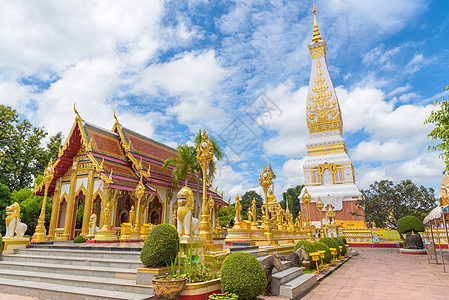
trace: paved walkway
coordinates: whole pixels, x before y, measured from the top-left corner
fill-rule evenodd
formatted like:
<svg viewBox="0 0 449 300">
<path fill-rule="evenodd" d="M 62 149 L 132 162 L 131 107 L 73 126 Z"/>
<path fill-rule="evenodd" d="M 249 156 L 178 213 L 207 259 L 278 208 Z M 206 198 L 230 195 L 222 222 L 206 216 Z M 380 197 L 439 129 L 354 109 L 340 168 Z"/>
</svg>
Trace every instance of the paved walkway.
<svg viewBox="0 0 449 300">
<path fill-rule="evenodd" d="M 442 265 L 429 264 L 426 255 L 409 255 L 399 254 L 398 249 L 366 248 L 356 248 L 360 254 L 350 260 L 328 277 L 322 280 L 319 285 L 303 298 L 304 300 L 347 299 L 362 299 L 366 300 L 373 299 L 439 299 L 449 299 L 449 266 L 445 266 L 448 273 L 443 273 Z"/>
</svg>

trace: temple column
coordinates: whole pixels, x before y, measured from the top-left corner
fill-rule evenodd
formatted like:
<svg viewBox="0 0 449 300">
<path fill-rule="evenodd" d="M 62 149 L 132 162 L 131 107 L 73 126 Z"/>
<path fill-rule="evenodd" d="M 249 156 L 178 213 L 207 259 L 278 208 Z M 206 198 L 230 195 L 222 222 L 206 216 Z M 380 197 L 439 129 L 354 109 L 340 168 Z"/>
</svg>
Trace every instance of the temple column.
<svg viewBox="0 0 449 300">
<path fill-rule="evenodd" d="M 55 233 L 57 222 L 59 215 L 59 208 L 61 189 L 61 179 L 58 179 L 55 192 L 52 198 L 52 208 L 51 217 L 50 221 L 48 234 L 47 239 L 50 240 L 54 240 L 55 238 Z"/>
<path fill-rule="evenodd" d="M 65 216 L 64 227 L 64 231 L 62 236 L 62 240 L 70 240 L 73 217 L 73 213 L 75 201 L 76 184 L 77 178 L 77 162 L 74 162 L 72 166 L 72 170 L 70 184 L 69 195 L 67 203 Z"/>
<path fill-rule="evenodd" d="M 94 179 L 95 173 L 93 169 L 89 171 L 89 173 L 87 185 L 87 194 L 85 198 L 85 203 L 83 216 L 82 229 L 80 235 L 84 237 L 88 234 L 89 230 L 89 226 L 90 218 L 92 210 L 93 192 L 94 184 Z"/>
<path fill-rule="evenodd" d="M 167 189 L 166 191 L 165 208 L 164 218 L 163 223 L 169 224 L 170 222 L 169 218 L 169 214 L 171 210 L 170 211 L 170 206 L 173 195 L 173 190 L 171 189 Z"/>
</svg>

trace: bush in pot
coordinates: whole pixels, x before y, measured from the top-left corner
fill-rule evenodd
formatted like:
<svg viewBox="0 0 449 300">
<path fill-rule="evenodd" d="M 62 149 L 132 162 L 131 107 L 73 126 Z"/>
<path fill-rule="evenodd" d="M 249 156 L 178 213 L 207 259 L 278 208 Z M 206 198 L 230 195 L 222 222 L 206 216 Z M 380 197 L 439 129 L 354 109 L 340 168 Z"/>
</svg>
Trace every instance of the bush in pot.
<svg viewBox="0 0 449 300">
<path fill-rule="evenodd" d="M 425 230 L 423 222 L 415 216 L 406 216 L 399 219 L 397 223 L 397 228 L 398 232 L 403 239 L 402 234 L 406 234 L 405 244 L 407 248 L 412 249 L 423 249 L 423 244 L 422 239 L 418 232 L 422 232 Z"/>
<path fill-rule="evenodd" d="M 171 264 L 174 261 L 178 254 L 179 248 L 179 238 L 178 233 L 174 227 L 170 225 L 166 224 L 159 224 L 153 228 L 147 236 L 143 245 L 141 253 L 140 258 L 145 267 L 164 267 Z"/>
</svg>

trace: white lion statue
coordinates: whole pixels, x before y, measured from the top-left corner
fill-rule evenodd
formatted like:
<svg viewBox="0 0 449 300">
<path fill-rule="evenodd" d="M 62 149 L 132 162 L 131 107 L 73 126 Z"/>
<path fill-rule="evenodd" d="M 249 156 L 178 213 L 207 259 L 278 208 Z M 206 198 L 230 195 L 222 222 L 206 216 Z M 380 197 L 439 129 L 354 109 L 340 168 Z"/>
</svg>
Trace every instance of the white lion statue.
<svg viewBox="0 0 449 300">
<path fill-rule="evenodd" d="M 195 236 L 198 236 L 199 232 L 199 221 L 197 218 L 193 218 L 192 213 L 194 205 L 193 193 L 191 189 L 187 187 L 183 187 L 177 194 L 177 202 L 178 206 L 177 213 L 177 230 L 180 237 L 189 237 L 191 233 Z"/>
<path fill-rule="evenodd" d="M 27 225 L 23 223 L 20 222 L 20 208 L 19 204 L 16 202 L 6 208 L 6 233 L 5 237 L 14 237 L 15 235 L 20 238 L 21 238 L 25 235 L 24 234 L 27 229 Z"/>
</svg>

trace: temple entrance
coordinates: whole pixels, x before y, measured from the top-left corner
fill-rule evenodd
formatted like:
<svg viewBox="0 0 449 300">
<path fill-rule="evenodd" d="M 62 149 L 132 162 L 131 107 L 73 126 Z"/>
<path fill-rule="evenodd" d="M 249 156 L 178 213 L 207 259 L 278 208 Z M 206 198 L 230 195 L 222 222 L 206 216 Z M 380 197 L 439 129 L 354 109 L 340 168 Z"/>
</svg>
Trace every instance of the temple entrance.
<svg viewBox="0 0 449 300">
<path fill-rule="evenodd" d="M 82 191 L 75 199 L 74 210 L 72 221 L 71 235 L 69 239 L 73 239 L 75 236 L 80 234 L 81 232 L 83 219 L 84 211 L 85 196 Z"/>
<path fill-rule="evenodd" d="M 64 222 L 66 213 L 67 203 L 65 196 L 61 201 L 60 203 L 59 212 L 58 220 L 56 228 L 63 228 L 64 226 Z"/>
<path fill-rule="evenodd" d="M 131 223 L 129 212 L 133 205 L 135 208 L 134 200 L 126 193 L 118 199 L 117 204 L 117 208 L 116 212 L 115 221 L 116 226 L 121 226 L 122 223 Z"/>
<path fill-rule="evenodd" d="M 150 223 L 156 225 L 161 224 L 162 210 L 162 204 L 159 199 L 158 196 L 155 196 L 153 200 L 149 203 L 148 214 L 148 218 Z"/>
</svg>

